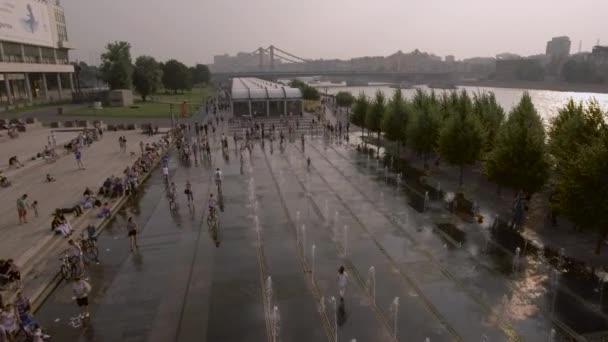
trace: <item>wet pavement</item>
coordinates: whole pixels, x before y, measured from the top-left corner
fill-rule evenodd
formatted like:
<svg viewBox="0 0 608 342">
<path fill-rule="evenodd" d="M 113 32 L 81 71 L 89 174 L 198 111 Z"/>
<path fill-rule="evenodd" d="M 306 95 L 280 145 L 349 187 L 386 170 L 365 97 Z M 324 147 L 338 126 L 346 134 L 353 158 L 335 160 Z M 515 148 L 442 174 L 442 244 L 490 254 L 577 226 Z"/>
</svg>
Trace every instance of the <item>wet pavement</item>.
<svg viewBox="0 0 608 342">
<path fill-rule="evenodd" d="M 93 286 L 91 320 L 80 327 L 70 287 L 63 282 L 36 315 L 56 341 L 336 341 L 392 341 L 425 341 L 516 341 L 550 341 L 554 329 L 556 340 L 589 340 L 608 331 L 606 313 L 592 303 L 600 293 L 584 297 L 567 287 L 549 261 L 536 259 L 525 253 L 518 260 L 507 250 L 490 241 L 489 221 L 481 225 L 464 222 L 431 199 L 427 204 L 428 210 L 421 212 L 408 204 L 421 202 L 415 195 L 397 188 L 383 169 L 343 143 L 310 137 L 303 150 L 299 142 L 282 147 L 256 144 L 250 157 L 245 150 L 243 168 L 232 144 L 228 160 L 217 151 L 212 165 L 184 165 L 173 157 L 170 167 L 180 197 L 178 214 L 170 213 L 164 183 L 157 169 L 139 196 L 126 207 L 98 238 L 102 264 L 89 266 L 88 275 Z M 207 194 L 215 190 L 211 180 L 214 167 L 223 169 L 225 210 L 220 216 L 219 248 L 212 239 L 207 226 L 205 212 Z M 139 227 L 139 253 L 129 253 L 125 227 L 127 215 L 133 215 Z M 349 277 L 344 304 L 340 303 L 336 279 L 338 266 L 343 265 Z M 456 243 L 436 228 L 438 224 L 450 224 L 466 233 L 462 244 Z M 187 179 L 194 185 L 195 209 L 188 208 L 183 190 Z M 306 169 L 305 155 L 312 159 L 311 170 Z"/>
</svg>

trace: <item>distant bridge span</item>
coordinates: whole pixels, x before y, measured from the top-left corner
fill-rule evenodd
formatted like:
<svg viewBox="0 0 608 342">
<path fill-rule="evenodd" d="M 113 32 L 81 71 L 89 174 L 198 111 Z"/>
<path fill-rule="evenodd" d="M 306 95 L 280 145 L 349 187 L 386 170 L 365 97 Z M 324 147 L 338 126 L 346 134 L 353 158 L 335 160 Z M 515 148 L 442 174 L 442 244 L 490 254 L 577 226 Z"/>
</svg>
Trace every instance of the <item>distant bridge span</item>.
<svg viewBox="0 0 608 342">
<path fill-rule="evenodd" d="M 245 77 L 254 77 L 271 80 L 283 78 L 290 79 L 297 77 L 323 76 L 337 80 L 370 81 L 384 81 L 389 82 L 412 81 L 432 81 L 436 80 L 449 81 L 467 77 L 467 73 L 436 71 L 421 72 L 419 71 L 383 71 L 331 69 L 320 67 L 309 60 L 305 59 L 284 51 L 277 47 L 271 45 L 266 48 L 261 47 L 248 54 L 252 57 L 258 59 L 258 64 L 257 68 L 250 66 L 240 65 L 233 69 L 242 71 L 217 71 L 213 72 L 213 78 L 220 80 L 225 80 L 230 78 Z M 274 63 L 279 59 L 287 63 Z"/>
<path fill-rule="evenodd" d="M 214 72 L 213 75 L 219 77 L 225 78 L 246 77 L 273 78 L 307 77 L 318 76 L 339 76 L 354 77 L 358 76 L 365 77 L 396 78 L 411 78 L 422 77 L 449 78 L 458 74 L 453 72 L 396 72 L 366 71 L 329 70 L 290 71 L 266 70 L 268 71 L 236 71 L 230 72 L 226 71 Z"/>
</svg>

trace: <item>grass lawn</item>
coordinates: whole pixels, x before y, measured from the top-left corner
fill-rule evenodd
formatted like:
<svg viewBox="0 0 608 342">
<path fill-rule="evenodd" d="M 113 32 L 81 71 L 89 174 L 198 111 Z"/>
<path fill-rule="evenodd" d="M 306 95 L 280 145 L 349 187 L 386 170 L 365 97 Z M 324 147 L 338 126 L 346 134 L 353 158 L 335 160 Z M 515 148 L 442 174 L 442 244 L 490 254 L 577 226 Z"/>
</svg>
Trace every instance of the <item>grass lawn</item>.
<svg viewBox="0 0 608 342">
<path fill-rule="evenodd" d="M 136 100 L 134 107 L 105 107 L 99 110 L 89 107 L 78 108 L 65 112 L 64 115 L 85 116 L 110 117 L 141 117 L 160 118 L 162 117 L 171 118 L 171 110 L 177 115 L 180 113 L 182 101 L 187 101 L 189 105 L 188 113 L 191 114 L 198 108 L 203 101 L 212 94 L 213 90 L 208 88 L 196 88 L 191 91 L 176 95 L 170 94 L 159 94 L 155 95 L 146 102 L 141 102 L 140 98 Z"/>
<path fill-rule="evenodd" d="M 20 113 L 38 110 L 42 109 L 49 108 L 59 107 L 66 104 L 68 104 L 71 102 L 60 102 L 58 103 L 46 104 L 42 104 L 27 106 L 16 108 L 6 111 L 4 111 L 0 112 L 0 116 L 2 114 L 11 114 Z"/>
</svg>

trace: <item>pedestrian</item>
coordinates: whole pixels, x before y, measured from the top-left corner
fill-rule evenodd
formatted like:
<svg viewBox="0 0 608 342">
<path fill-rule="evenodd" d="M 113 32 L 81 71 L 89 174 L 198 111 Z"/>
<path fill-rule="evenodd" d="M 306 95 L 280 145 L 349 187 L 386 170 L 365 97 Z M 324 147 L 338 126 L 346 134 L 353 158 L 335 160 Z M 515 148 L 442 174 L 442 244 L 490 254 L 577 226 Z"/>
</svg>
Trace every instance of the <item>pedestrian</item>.
<svg viewBox="0 0 608 342">
<path fill-rule="evenodd" d="M 143 156 L 144 152 L 144 145 L 143 141 L 140 141 L 140 145 L 139 143 L 141 153 Z"/>
<path fill-rule="evenodd" d="M 340 266 L 338 273 L 337 280 L 339 289 L 340 301 L 343 302 L 344 300 L 345 292 L 348 281 L 348 275 L 346 271 L 345 273 L 345 269 L 344 266 Z"/>
<path fill-rule="evenodd" d="M 29 206 L 27 200 L 27 194 L 23 194 L 20 198 L 17 199 L 17 208 L 19 220 L 19 224 L 27 223 L 27 210 Z"/>
<path fill-rule="evenodd" d="M 188 181 L 187 180 L 184 193 L 187 195 L 187 199 L 189 203 L 193 203 L 193 193 L 191 187 L 191 183 Z"/>
<path fill-rule="evenodd" d="M 126 153 L 127 149 L 127 140 L 125 136 L 122 136 L 122 152 L 125 153 Z"/>
<path fill-rule="evenodd" d="M 80 315 L 78 316 L 82 319 L 87 318 L 90 316 L 88 309 L 88 296 L 91 290 L 91 285 L 86 281 L 78 276 L 74 278 L 72 286 L 72 290 L 75 296 L 77 304 L 80 310 Z"/>
<path fill-rule="evenodd" d="M 129 217 L 127 223 L 128 236 L 130 245 L 130 249 L 132 252 L 135 248 L 136 249 L 138 250 L 137 237 L 137 226 L 135 222 L 133 221 L 132 217 Z"/>
<path fill-rule="evenodd" d="M 35 202 L 34 200 L 31 206 L 34 212 L 36 218 L 39 217 L 38 210 L 38 203 L 35 199 Z"/>
<path fill-rule="evenodd" d="M 198 145 L 196 141 L 196 139 L 192 144 L 192 150 L 195 161 L 196 164 L 198 161 L 198 149 L 199 151 Z"/>
<path fill-rule="evenodd" d="M 167 182 L 169 178 L 169 170 L 167 165 L 165 165 L 167 164 L 163 165 L 162 172 L 164 177 Z"/>
<path fill-rule="evenodd" d="M 76 149 L 74 153 L 78 168 L 82 170 L 85 170 L 85 167 L 82 161 L 82 155 L 80 150 L 78 149 Z"/>
</svg>

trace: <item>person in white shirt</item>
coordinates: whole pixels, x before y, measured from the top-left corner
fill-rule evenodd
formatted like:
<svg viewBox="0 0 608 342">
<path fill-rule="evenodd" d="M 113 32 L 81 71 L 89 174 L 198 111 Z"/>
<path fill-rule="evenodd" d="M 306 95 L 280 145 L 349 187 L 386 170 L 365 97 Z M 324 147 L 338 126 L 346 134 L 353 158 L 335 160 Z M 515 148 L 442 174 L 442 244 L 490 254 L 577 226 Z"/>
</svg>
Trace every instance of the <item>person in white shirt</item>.
<svg viewBox="0 0 608 342">
<path fill-rule="evenodd" d="M 75 277 L 72 286 L 72 290 L 76 299 L 77 304 L 80 309 L 80 319 L 88 318 L 90 315 L 88 309 L 88 296 L 91 290 L 91 285 L 83 279 L 80 279 L 80 277 Z"/>
<path fill-rule="evenodd" d="M 166 180 L 167 179 L 169 178 L 169 170 L 167 166 L 165 166 L 167 165 L 163 166 L 162 170 L 163 176 L 164 176 Z"/>
<path fill-rule="evenodd" d="M 341 302 L 343 302 L 346 288 L 348 281 L 348 275 L 346 271 L 345 273 L 345 269 L 344 266 L 340 266 L 340 267 L 338 271 L 337 280 L 339 291 L 340 298 Z"/>
<path fill-rule="evenodd" d="M 217 168 L 214 176 L 216 184 L 219 188 L 221 186 L 222 178 L 222 173 L 219 168 Z"/>
</svg>

